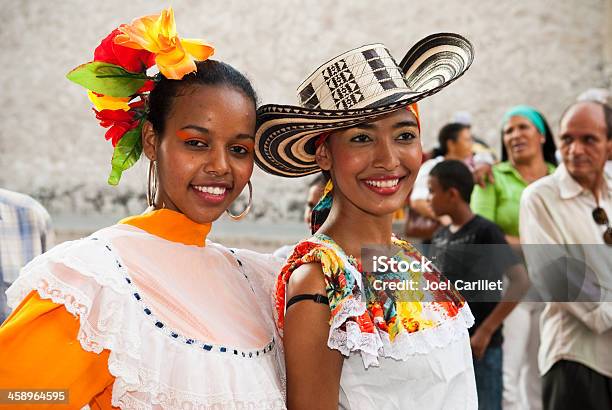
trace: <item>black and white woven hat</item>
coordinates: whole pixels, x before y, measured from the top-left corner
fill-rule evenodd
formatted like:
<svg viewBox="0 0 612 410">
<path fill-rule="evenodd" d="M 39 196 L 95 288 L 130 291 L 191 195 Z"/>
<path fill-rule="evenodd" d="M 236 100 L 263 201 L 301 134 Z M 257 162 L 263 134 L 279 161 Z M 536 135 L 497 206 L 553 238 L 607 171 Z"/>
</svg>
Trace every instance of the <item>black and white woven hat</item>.
<svg viewBox="0 0 612 410">
<path fill-rule="evenodd" d="M 258 121 L 255 142 L 256 155 L 255 160 L 258 166 L 268 173 L 288 177 L 298 177 L 321 171 L 315 160 L 315 140 L 321 134 L 363 123 L 416 102 L 437 92 L 462 75 L 473 62 L 473 47 L 469 41 L 460 35 L 449 33 L 437 33 L 421 40 L 411 48 L 399 65 L 395 61 L 385 46 L 381 44 L 366 45 L 349 51 L 332 59 L 319 67 L 297 88 L 300 106 L 276 105 L 264 105 L 258 109 Z"/>
</svg>

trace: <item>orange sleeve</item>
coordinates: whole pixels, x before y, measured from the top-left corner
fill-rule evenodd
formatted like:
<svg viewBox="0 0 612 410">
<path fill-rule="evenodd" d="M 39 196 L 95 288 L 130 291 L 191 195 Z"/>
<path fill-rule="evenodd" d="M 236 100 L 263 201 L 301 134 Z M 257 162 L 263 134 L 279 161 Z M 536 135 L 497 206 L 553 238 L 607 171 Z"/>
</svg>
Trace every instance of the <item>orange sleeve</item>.
<svg viewBox="0 0 612 410">
<path fill-rule="evenodd" d="M 77 338 L 79 327 L 79 319 L 68 312 L 64 306 L 47 299 L 41 299 L 37 291 L 32 291 L 13 312 L 0 328 L 0 389 L 67 389 L 69 401 L 67 405 L 51 404 L 47 405 L 37 404 L 35 409 L 79 409 L 88 403 L 97 409 L 111 409 L 110 394 L 114 380 L 107 367 L 109 351 L 105 350 L 98 354 L 83 350 Z M 0 408 L 9 408 L 1 405 Z"/>
</svg>

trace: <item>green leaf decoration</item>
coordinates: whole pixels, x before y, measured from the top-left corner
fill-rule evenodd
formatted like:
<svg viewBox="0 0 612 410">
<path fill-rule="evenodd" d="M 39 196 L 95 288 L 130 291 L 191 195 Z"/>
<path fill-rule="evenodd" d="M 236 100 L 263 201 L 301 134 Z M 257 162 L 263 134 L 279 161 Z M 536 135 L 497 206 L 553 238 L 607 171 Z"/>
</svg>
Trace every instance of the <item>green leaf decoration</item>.
<svg viewBox="0 0 612 410">
<path fill-rule="evenodd" d="M 115 97 L 129 97 L 136 93 L 144 84 L 148 77 L 144 74 L 129 72 L 117 65 L 103 62 L 95 61 L 78 66 L 67 74 L 67 78 L 71 81 L 99 94 Z"/>
<path fill-rule="evenodd" d="M 136 163 L 140 157 L 142 152 L 141 131 L 143 122 L 141 122 L 138 127 L 127 132 L 119 141 L 115 147 L 111 163 L 112 169 L 108 179 L 108 184 L 115 186 L 119 183 L 122 173 Z"/>
</svg>

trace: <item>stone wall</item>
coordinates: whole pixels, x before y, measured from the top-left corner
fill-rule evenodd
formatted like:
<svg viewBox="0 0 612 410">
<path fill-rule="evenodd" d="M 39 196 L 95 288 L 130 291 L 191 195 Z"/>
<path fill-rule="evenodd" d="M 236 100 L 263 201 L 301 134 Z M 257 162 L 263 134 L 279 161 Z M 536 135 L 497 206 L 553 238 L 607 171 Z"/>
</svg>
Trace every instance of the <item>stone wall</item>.
<svg viewBox="0 0 612 410">
<path fill-rule="evenodd" d="M 475 132 L 497 147 L 499 119 L 507 107 L 523 102 L 538 107 L 555 126 L 561 111 L 576 95 L 588 87 L 612 87 L 612 0 L 505 0 L 501 1 L 395 0 L 376 2 L 365 0 L 269 0 L 249 1 L 227 0 L 174 0 L 173 5 L 180 35 L 204 38 L 217 47 L 216 58 L 229 62 L 252 78 L 263 102 L 295 103 L 294 88 L 323 61 L 347 49 L 367 43 L 384 42 L 398 60 L 417 39 L 436 31 L 453 31 L 465 34 L 475 44 L 476 60 L 470 71 L 452 86 L 421 104 L 424 145 L 432 148 L 437 129 L 458 110 L 471 111 Z M 122 215 L 139 211 L 143 205 L 146 170 L 144 163 L 127 172 L 118 189 L 105 185 L 112 148 L 103 138 L 104 132 L 98 126 L 83 89 L 65 80 L 67 70 L 90 59 L 95 46 L 111 29 L 140 15 L 157 12 L 171 2 L 155 0 L 55 1 L 30 0 L 2 1 L 2 41 L 0 88 L 0 186 L 39 197 L 53 214 Z M 250 218 L 282 221 L 299 220 L 305 180 L 280 180 L 255 171 L 255 208 Z"/>
<path fill-rule="evenodd" d="M 612 0 L 605 1 L 606 5 L 606 19 L 604 23 L 605 28 L 603 33 L 604 35 L 603 47 L 604 49 L 604 76 L 607 77 L 607 83 L 608 87 L 612 87 Z"/>
</svg>

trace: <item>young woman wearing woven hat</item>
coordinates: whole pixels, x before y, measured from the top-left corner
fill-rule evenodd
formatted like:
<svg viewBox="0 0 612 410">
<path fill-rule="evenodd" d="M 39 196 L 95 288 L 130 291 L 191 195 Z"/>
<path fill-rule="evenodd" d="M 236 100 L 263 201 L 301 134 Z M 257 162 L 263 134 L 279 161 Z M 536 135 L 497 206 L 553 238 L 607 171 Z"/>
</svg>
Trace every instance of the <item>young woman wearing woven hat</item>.
<svg viewBox="0 0 612 410">
<path fill-rule="evenodd" d="M 44 402 L 49 406 L 76 409 L 88 405 L 93 409 L 258 408 L 285 409 L 282 355 L 277 347 L 269 293 L 280 264 L 275 258 L 242 250 L 231 250 L 206 239 L 212 222 L 221 216 L 248 183 L 252 172 L 256 115 L 256 96 L 248 80 L 229 65 L 208 59 L 214 49 L 200 41 L 177 38 L 171 8 L 158 15 L 143 17 L 112 32 L 95 51 L 95 61 L 76 68 L 67 77 L 89 89 L 97 114 L 115 148 L 109 182 L 116 185 L 122 172 L 136 161 L 143 149 L 150 162 L 149 195 L 150 209 L 142 215 L 131 217 L 80 240 L 64 243 L 30 263 L 7 293 L 14 311 L 0 329 L 0 387 L 17 392 L 24 389 L 42 389 Z M 145 70 L 156 62 L 161 73 L 150 80 Z M 12 397 L 22 403 L 29 397 L 15 392 Z"/>
<path fill-rule="evenodd" d="M 392 214 L 405 203 L 421 163 L 420 124 L 416 102 L 438 91 L 465 72 L 473 59 L 472 46 L 465 38 L 454 34 L 436 34 L 421 40 L 408 53 L 399 66 L 382 44 L 374 44 L 351 50 L 322 65 L 298 88 L 300 106 L 265 105 L 258 110 L 258 129 L 256 135 L 256 163 L 268 173 L 286 177 L 297 177 L 322 171 L 329 177 L 324 196 L 312 212 L 313 236 L 297 245 L 277 279 L 276 296 L 277 325 L 283 335 L 287 374 L 287 403 L 289 409 L 476 409 L 477 402 L 471 353 L 467 329 L 473 322 L 473 316 L 461 295 L 453 289 L 426 290 L 446 281 L 437 270 L 423 267 L 429 264 L 413 246 L 392 236 Z M 363 248 L 374 245 L 391 250 L 393 259 L 411 266 L 407 271 L 390 270 L 373 273 Z M 399 282 L 416 284 L 415 289 L 393 290 Z M 329 214 L 324 222 L 318 217 L 327 210 Z"/>
</svg>

